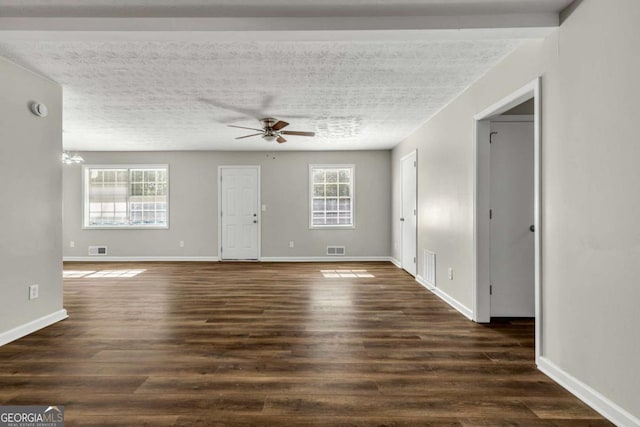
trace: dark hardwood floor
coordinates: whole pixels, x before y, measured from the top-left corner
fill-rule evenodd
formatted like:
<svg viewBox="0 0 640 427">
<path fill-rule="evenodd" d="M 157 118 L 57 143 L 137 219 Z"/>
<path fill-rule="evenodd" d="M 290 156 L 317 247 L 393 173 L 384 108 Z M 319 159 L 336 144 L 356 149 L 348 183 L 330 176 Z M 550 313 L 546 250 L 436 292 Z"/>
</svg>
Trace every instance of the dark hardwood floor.
<svg viewBox="0 0 640 427">
<path fill-rule="evenodd" d="M 408 275 L 389 263 L 298 264 L 246 263 L 65 263 L 65 270 L 85 272 L 65 279 L 65 307 L 69 312 L 69 319 L 0 348 L 0 405 L 64 404 L 67 426 L 265 426 L 607 426 L 611 424 L 534 368 L 534 334 L 532 321 L 504 322 L 493 325 L 473 324 L 419 285 Z M 328 275 L 349 276 L 348 270 L 368 270 L 354 274 L 374 277 L 324 277 L 320 270 L 346 270 Z M 144 270 L 134 277 L 126 277 L 129 270 Z M 91 277 L 90 271 L 102 272 L 103 277 Z"/>
</svg>

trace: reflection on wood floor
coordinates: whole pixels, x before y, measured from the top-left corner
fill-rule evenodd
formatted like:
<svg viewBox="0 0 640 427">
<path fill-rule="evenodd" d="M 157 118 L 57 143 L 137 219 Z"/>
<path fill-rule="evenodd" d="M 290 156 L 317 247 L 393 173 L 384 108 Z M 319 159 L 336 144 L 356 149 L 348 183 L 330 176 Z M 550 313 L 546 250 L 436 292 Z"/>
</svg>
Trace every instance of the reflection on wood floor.
<svg viewBox="0 0 640 427">
<path fill-rule="evenodd" d="M 228 426 L 238 425 L 331 426 L 606 426 L 610 424 L 534 367 L 534 330 L 532 321 L 504 322 L 489 326 L 469 321 L 419 285 L 409 275 L 388 263 L 289 263 L 65 263 L 65 303 L 69 319 L 0 348 L 0 405 L 65 405 L 66 426 Z"/>
</svg>

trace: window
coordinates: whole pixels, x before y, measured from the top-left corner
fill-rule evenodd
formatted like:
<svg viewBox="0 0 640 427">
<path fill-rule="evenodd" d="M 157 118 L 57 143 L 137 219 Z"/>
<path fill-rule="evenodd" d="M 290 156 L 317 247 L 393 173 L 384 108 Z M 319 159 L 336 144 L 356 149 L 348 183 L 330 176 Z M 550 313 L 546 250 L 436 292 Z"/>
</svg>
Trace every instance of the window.
<svg viewBox="0 0 640 427">
<path fill-rule="evenodd" d="M 310 228 L 354 228 L 354 165 L 310 165 Z"/>
<path fill-rule="evenodd" d="M 84 226 L 90 228 L 119 228 L 123 227 L 142 228 L 168 228 L 168 166 L 84 166 Z"/>
</svg>

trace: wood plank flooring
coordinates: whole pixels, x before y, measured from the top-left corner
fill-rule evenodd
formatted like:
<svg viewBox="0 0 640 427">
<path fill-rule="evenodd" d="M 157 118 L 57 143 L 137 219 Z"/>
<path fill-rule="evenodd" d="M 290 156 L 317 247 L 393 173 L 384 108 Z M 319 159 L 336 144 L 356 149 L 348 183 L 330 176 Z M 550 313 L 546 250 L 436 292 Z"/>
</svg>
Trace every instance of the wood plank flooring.
<svg viewBox="0 0 640 427">
<path fill-rule="evenodd" d="M 64 405 L 67 426 L 484 426 L 610 426 L 608 422 L 541 373 L 534 367 L 534 331 L 532 321 L 505 322 L 484 326 L 470 322 L 416 283 L 410 276 L 388 263 L 297 264 L 241 263 L 65 263 L 65 271 L 81 271 L 65 281 L 65 304 L 71 318 L 0 348 L 0 405 L 53 404 Z M 365 270 L 374 277 L 324 277 L 320 270 L 337 270 Z M 145 270 L 134 277 L 114 277 L 135 269 Z M 93 270 L 104 277 L 90 277 Z"/>
</svg>

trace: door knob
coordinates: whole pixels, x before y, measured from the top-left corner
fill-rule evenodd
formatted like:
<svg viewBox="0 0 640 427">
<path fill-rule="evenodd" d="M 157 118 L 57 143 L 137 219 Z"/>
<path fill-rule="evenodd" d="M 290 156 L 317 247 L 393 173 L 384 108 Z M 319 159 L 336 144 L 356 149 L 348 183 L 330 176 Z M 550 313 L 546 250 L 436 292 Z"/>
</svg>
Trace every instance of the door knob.
<svg viewBox="0 0 640 427">
<path fill-rule="evenodd" d="M 535 232 L 535 225 L 531 225 L 529 228 L 529 229 L 531 232 Z"/>
<path fill-rule="evenodd" d="M 400 218 L 400 221 L 404 222 L 405 220 L 405 218 Z"/>
</svg>

